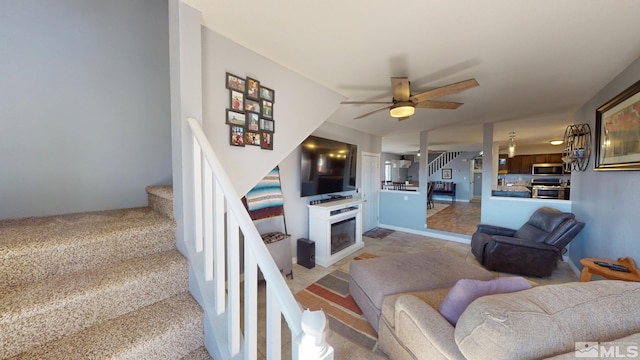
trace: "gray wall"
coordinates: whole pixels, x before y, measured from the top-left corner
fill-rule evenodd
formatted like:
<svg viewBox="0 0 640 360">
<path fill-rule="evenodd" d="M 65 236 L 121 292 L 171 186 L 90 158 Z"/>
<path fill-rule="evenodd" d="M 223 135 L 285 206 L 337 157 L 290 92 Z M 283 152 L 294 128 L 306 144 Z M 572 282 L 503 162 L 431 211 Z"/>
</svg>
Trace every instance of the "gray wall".
<svg viewBox="0 0 640 360">
<path fill-rule="evenodd" d="M 145 185 L 171 183 L 170 107 L 169 103 L 168 2 L 151 0 L 90 2 L 57 0 L 53 1 L 4 1 L 0 15 L 0 67 L 2 74 L 0 91 L 0 218 L 12 218 L 146 205 Z"/>
<path fill-rule="evenodd" d="M 637 264 L 640 259 L 640 223 L 638 219 L 638 204 L 640 200 L 640 171 L 614 171 L 598 172 L 594 171 L 594 156 L 592 156 L 588 168 L 585 172 L 571 172 L 573 213 L 587 225 L 572 243 L 570 256 L 576 264 L 582 257 L 602 257 L 612 259 L 623 257 L 632 257 Z M 592 133 L 596 133 L 595 122 L 596 109 L 640 79 L 640 57 L 575 113 L 574 120 L 576 124 L 586 123 L 590 125 Z M 597 146 L 594 135 L 592 151 Z"/>
</svg>

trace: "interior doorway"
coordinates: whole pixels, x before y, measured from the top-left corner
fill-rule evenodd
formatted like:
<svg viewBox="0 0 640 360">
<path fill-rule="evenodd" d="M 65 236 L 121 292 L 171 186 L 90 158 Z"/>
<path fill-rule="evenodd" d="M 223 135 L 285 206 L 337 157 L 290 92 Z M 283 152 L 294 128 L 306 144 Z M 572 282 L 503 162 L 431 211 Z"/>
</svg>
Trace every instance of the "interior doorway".
<svg viewBox="0 0 640 360">
<path fill-rule="evenodd" d="M 454 202 L 449 196 L 433 196 L 433 206 L 427 206 L 427 214 L 426 225 L 427 229 L 469 236 L 475 232 L 480 221 L 482 180 L 482 155 L 475 152 L 464 152 L 445 166 L 452 169 L 453 177 L 449 179 L 441 179 L 438 173 L 430 177 L 429 181 L 453 181 L 456 185 L 456 196 Z M 428 167 L 428 161 L 432 161 L 431 155 L 424 165 Z"/>
<path fill-rule="evenodd" d="M 380 177 L 380 154 L 362 152 L 362 166 L 361 175 L 362 179 L 361 186 L 361 197 L 364 201 L 363 205 L 363 212 L 362 216 L 363 222 L 363 226 L 362 231 L 365 232 L 378 226 L 379 202 L 379 191 L 381 182 Z"/>
</svg>

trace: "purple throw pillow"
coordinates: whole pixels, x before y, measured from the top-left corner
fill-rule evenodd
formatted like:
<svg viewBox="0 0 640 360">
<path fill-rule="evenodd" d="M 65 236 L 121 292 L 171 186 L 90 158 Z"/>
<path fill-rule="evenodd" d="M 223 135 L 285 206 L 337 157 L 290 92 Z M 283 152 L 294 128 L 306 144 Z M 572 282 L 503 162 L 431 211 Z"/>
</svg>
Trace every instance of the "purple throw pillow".
<svg viewBox="0 0 640 360">
<path fill-rule="evenodd" d="M 450 290 L 440 306 L 439 311 L 449 322 L 455 326 L 459 318 L 469 304 L 479 297 L 494 294 L 514 292 L 531 288 L 531 284 L 525 279 L 521 277 L 503 277 L 488 281 L 465 279 L 459 280 Z"/>
</svg>

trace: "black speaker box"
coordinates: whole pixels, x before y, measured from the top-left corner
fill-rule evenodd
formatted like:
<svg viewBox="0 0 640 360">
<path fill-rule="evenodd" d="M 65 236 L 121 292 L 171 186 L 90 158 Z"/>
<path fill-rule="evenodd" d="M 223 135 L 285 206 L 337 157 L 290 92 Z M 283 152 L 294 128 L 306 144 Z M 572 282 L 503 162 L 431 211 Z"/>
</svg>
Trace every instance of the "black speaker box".
<svg viewBox="0 0 640 360">
<path fill-rule="evenodd" d="M 305 267 L 309 269 L 315 267 L 315 242 L 308 239 L 301 238 L 297 240 L 297 263 L 300 265 Z"/>
</svg>

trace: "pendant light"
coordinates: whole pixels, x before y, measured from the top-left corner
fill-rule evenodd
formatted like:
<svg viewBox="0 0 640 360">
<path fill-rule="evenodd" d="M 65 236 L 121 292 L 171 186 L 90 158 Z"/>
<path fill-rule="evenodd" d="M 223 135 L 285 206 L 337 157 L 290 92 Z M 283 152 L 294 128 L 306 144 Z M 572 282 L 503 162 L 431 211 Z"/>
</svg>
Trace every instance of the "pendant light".
<svg viewBox="0 0 640 360">
<path fill-rule="evenodd" d="M 509 158 L 513 158 L 515 154 L 516 145 L 515 140 L 515 132 L 510 132 L 509 134 L 510 142 L 509 140 L 508 152 L 508 156 Z"/>
</svg>

